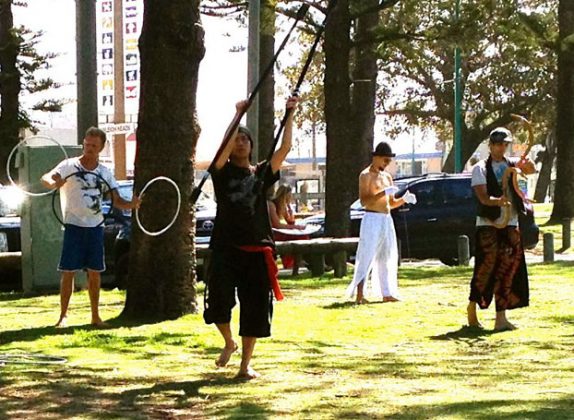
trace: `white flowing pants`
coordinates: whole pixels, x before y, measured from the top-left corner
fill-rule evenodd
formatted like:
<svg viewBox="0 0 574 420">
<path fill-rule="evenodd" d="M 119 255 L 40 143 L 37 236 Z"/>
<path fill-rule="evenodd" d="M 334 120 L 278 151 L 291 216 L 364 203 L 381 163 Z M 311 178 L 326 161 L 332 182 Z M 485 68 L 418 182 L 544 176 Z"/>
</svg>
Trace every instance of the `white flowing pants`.
<svg viewBox="0 0 574 420">
<path fill-rule="evenodd" d="M 375 297 L 393 297 L 398 298 L 398 253 L 396 235 L 392 216 L 388 214 L 371 212 L 365 212 L 361 223 L 359 243 L 355 263 L 354 277 L 346 291 L 347 297 L 351 297 L 360 283 L 364 282 L 364 295 Z"/>
</svg>

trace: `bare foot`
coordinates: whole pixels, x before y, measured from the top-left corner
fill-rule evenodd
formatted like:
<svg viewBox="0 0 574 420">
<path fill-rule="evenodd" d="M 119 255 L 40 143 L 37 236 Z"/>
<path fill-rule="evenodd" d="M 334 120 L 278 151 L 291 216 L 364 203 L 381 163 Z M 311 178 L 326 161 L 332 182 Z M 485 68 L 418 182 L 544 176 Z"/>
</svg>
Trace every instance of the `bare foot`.
<svg viewBox="0 0 574 420">
<path fill-rule="evenodd" d="M 504 321 L 506 322 L 496 323 L 495 322 L 494 330 L 497 331 L 510 331 L 515 330 L 519 327 L 517 327 L 508 321 Z"/>
<path fill-rule="evenodd" d="M 400 301 L 399 299 L 392 296 L 385 296 L 387 297 L 383 297 L 383 302 L 396 302 Z"/>
<path fill-rule="evenodd" d="M 357 299 L 355 303 L 358 305 L 365 304 L 369 304 L 370 302 L 366 299 L 364 297 L 360 299 Z"/>
<path fill-rule="evenodd" d="M 66 328 L 67 326 L 67 317 L 61 317 L 55 325 L 56 328 Z"/>
<path fill-rule="evenodd" d="M 470 301 L 467 307 L 467 313 L 468 323 L 469 327 L 478 328 L 483 328 L 483 327 L 478 320 L 476 310 L 476 303 Z"/>
<path fill-rule="evenodd" d="M 215 362 L 216 366 L 221 367 L 225 367 L 229 361 L 232 354 L 236 352 L 238 350 L 238 346 L 237 343 L 233 342 L 233 347 L 228 347 L 226 346 L 223 348 L 219 357 Z"/>
<path fill-rule="evenodd" d="M 240 370 L 236 376 L 236 379 L 249 380 L 255 379 L 261 376 L 260 374 L 250 367 L 248 367 L 246 371 Z"/>
</svg>

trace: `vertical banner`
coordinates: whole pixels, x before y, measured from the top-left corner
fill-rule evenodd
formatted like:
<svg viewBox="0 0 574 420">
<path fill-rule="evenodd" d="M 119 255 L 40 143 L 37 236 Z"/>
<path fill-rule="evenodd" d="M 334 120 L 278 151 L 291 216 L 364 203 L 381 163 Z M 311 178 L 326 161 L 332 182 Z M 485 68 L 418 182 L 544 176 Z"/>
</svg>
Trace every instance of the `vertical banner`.
<svg viewBox="0 0 574 420">
<path fill-rule="evenodd" d="M 100 123 L 106 122 L 112 118 L 114 111 L 114 50 L 113 46 L 114 38 L 113 9 L 113 0 L 98 0 L 96 3 L 96 32 L 97 41 L 96 48 L 97 52 L 98 86 L 98 112 Z"/>
<path fill-rule="evenodd" d="M 140 35 L 143 22 L 143 0 L 123 0 L 124 9 L 123 12 L 124 29 L 123 27 L 124 49 L 124 76 L 125 113 L 127 118 L 136 122 L 139 105 L 140 57 L 139 58 L 138 40 Z"/>
<path fill-rule="evenodd" d="M 115 100 L 114 95 L 114 81 L 120 77 L 124 78 L 124 91 L 126 120 L 134 123 L 137 119 L 139 104 L 140 57 L 139 56 L 138 41 L 143 21 L 143 0 L 123 0 L 123 26 L 121 33 L 124 45 L 124 71 L 122 75 L 116 74 L 114 67 L 114 15 L 113 0 L 97 0 L 96 5 L 97 33 L 98 103 L 98 112 L 101 123 L 113 122 Z"/>
</svg>

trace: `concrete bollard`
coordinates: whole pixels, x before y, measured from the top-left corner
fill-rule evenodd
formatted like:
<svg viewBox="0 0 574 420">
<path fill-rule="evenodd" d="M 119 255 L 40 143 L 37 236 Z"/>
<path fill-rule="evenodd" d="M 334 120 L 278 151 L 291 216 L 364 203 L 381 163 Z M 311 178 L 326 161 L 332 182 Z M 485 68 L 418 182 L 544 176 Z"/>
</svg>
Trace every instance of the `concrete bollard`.
<svg viewBox="0 0 574 420">
<path fill-rule="evenodd" d="M 457 240 L 458 258 L 458 266 L 469 266 L 470 255 L 469 238 L 465 235 L 460 235 Z"/>
<path fill-rule="evenodd" d="M 543 238 L 543 261 L 546 262 L 553 262 L 554 260 L 554 235 L 551 233 L 544 233 Z"/>
<path fill-rule="evenodd" d="M 562 249 L 563 251 L 570 248 L 571 246 L 571 218 L 563 218 L 562 221 Z"/>
</svg>

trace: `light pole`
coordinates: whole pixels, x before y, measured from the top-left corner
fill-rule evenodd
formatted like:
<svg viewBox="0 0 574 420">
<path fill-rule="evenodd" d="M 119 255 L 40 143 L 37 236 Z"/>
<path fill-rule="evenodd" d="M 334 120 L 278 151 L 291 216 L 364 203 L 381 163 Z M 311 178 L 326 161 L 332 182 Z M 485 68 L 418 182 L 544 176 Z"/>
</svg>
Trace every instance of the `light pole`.
<svg viewBox="0 0 574 420">
<path fill-rule="evenodd" d="M 455 160 L 454 169 L 456 173 L 462 172 L 462 133 L 461 129 L 462 125 L 461 116 L 461 104 L 462 100 L 461 83 L 461 51 L 457 41 L 457 45 L 455 46 L 454 59 L 454 140 L 454 146 Z M 458 25 L 460 12 L 460 0 L 456 0 L 455 7 L 455 21 Z"/>
<path fill-rule="evenodd" d="M 84 133 L 91 126 L 97 126 L 98 119 L 97 74 L 96 51 L 96 4 L 95 0 L 76 0 L 76 50 L 77 68 L 76 72 L 77 84 L 77 134 L 78 144 L 82 144 Z"/>
<path fill-rule="evenodd" d="M 249 15 L 248 32 L 248 92 L 252 92 L 259 80 L 260 66 L 260 8 L 261 0 L 250 0 L 248 11 Z M 247 125 L 252 133 L 254 142 L 252 150 L 252 157 L 255 162 L 259 161 L 258 151 L 259 147 L 259 94 L 253 101 L 247 113 Z"/>
</svg>

